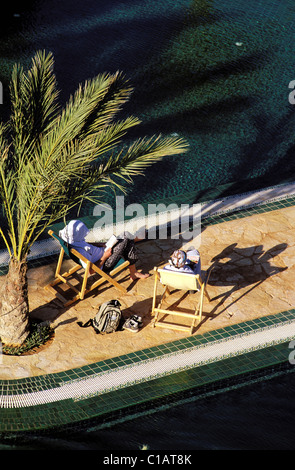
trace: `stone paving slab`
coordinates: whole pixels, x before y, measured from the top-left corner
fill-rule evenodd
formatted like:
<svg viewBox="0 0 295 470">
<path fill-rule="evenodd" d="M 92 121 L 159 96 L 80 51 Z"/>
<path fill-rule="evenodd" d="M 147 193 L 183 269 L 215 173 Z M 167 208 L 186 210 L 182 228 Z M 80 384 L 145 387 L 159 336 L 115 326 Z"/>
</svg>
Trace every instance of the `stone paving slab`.
<svg viewBox="0 0 295 470">
<path fill-rule="evenodd" d="M 10 380 L 58 372 L 119 356 L 186 337 L 186 333 L 165 329 L 151 327 L 151 308 L 154 282 L 153 275 L 153 267 L 163 265 L 174 249 L 199 244 L 204 270 L 213 264 L 208 289 L 211 300 L 210 304 L 205 298 L 203 322 L 195 329 L 195 335 L 252 319 L 284 311 L 295 307 L 295 296 L 293 288 L 295 276 L 294 260 L 295 252 L 294 243 L 295 207 L 288 207 L 204 227 L 200 238 L 185 244 L 180 240 L 150 240 L 138 245 L 141 261 L 139 268 L 152 273 L 149 279 L 131 282 L 126 274 L 121 274 L 119 278 L 128 289 L 127 295 L 119 294 L 115 288 L 103 288 L 65 309 L 44 287 L 54 277 L 55 263 L 29 270 L 28 274 L 31 317 L 50 321 L 55 330 L 55 338 L 51 344 L 38 353 L 22 357 L 2 356 L 0 364 L 0 380 Z M 84 322 L 94 316 L 100 304 L 113 298 L 118 298 L 122 305 L 123 316 L 127 317 L 134 313 L 143 316 L 143 327 L 137 334 L 126 331 L 118 331 L 109 335 L 97 335 L 91 328 L 83 329 L 78 326 L 77 321 Z M 188 296 L 180 307 L 191 309 L 193 296 Z"/>
</svg>

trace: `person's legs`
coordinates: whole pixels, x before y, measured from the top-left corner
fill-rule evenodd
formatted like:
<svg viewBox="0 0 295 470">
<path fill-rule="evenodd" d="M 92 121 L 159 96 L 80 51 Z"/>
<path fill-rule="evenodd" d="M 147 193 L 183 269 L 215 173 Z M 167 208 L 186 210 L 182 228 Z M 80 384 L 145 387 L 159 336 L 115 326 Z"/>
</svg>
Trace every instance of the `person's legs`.
<svg viewBox="0 0 295 470">
<path fill-rule="evenodd" d="M 125 239 L 120 239 L 116 245 L 112 248 L 112 253 L 110 257 L 105 261 L 104 266 L 104 270 L 108 271 L 112 270 L 114 267 L 122 257 L 126 260 L 130 261 L 130 263 L 135 263 L 138 259 L 136 255 L 134 247 L 132 247 L 132 241 L 127 238 L 123 238 Z"/>
<path fill-rule="evenodd" d="M 111 271 L 120 259 L 122 257 L 130 262 L 129 268 L 131 280 L 139 279 L 143 279 L 149 277 L 149 274 L 144 274 L 137 271 L 135 264 L 138 260 L 136 249 L 134 245 L 134 241 L 126 237 L 123 239 L 119 240 L 119 242 L 113 247 L 112 254 L 104 263 L 104 269 L 107 272 Z"/>
<path fill-rule="evenodd" d="M 129 267 L 130 274 L 130 278 L 133 280 L 140 279 L 144 279 L 149 277 L 149 274 L 147 273 L 143 273 L 136 270 L 135 264 L 130 264 Z"/>
</svg>

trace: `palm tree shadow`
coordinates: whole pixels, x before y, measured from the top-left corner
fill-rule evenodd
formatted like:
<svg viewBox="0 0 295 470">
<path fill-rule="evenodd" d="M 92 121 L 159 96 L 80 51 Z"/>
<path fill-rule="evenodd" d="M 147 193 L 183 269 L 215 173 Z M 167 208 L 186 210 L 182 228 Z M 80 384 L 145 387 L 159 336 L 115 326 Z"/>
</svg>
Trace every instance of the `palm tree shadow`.
<svg viewBox="0 0 295 470">
<path fill-rule="evenodd" d="M 280 267 L 271 265 L 270 261 L 286 249 L 288 245 L 284 243 L 279 244 L 266 251 L 263 250 L 263 246 L 261 245 L 244 248 L 238 248 L 236 242 L 226 248 L 219 254 L 212 259 L 213 264 L 209 281 L 209 285 L 216 286 L 230 286 L 229 290 L 212 298 L 213 301 L 220 300 L 214 307 L 210 314 L 211 320 L 222 313 L 239 300 L 244 297 L 270 277 L 275 275 L 287 269 L 287 267 Z M 239 290 L 250 287 L 228 305 L 219 311 L 219 309 L 231 295 Z"/>
<path fill-rule="evenodd" d="M 31 321 L 39 321 L 43 322 L 44 321 L 52 323 L 65 313 L 70 307 L 64 307 L 61 302 L 58 298 L 53 298 L 53 299 L 37 307 L 30 311 L 30 317 Z M 62 325 L 71 323 L 75 322 L 78 318 L 74 316 L 60 322 L 54 326 L 54 331 L 58 327 Z"/>
</svg>

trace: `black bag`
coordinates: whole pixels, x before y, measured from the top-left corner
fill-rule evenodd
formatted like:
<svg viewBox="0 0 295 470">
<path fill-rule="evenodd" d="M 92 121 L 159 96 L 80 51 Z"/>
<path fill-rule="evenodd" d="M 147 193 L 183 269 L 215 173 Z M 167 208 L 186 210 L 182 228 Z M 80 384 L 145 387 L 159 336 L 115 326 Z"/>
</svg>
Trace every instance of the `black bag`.
<svg viewBox="0 0 295 470">
<path fill-rule="evenodd" d="M 108 334 L 116 331 L 120 323 L 122 317 L 121 308 L 120 310 L 121 303 L 117 300 L 111 300 L 102 304 L 99 309 L 95 317 L 87 321 L 84 325 L 80 322 L 78 322 L 79 326 L 83 327 L 83 328 L 87 327 L 92 326 L 97 333 Z"/>
</svg>

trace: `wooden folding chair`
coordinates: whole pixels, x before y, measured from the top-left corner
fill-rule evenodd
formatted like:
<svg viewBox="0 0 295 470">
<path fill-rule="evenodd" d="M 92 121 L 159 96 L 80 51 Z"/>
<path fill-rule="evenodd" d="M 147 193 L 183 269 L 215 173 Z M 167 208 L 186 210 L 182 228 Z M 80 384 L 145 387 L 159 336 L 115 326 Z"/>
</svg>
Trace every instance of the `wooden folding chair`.
<svg viewBox="0 0 295 470">
<path fill-rule="evenodd" d="M 208 270 L 203 281 L 201 276 L 198 274 L 192 274 L 174 271 L 167 269 L 162 269 L 154 267 L 155 277 L 152 308 L 152 315 L 155 315 L 152 324 L 153 327 L 159 326 L 160 327 L 186 331 L 192 334 L 197 321 L 199 324 L 202 320 L 203 304 L 203 300 L 204 294 L 205 294 L 210 303 L 210 298 L 208 294 L 206 286 L 209 279 L 211 269 Z M 171 294 L 174 289 L 181 291 L 186 291 L 189 295 L 193 290 L 193 295 L 196 296 L 196 306 L 193 313 L 181 310 L 172 310 L 171 306 L 166 308 L 166 309 L 162 307 L 164 300 Z M 189 326 L 181 324 L 173 323 L 166 321 L 166 317 L 171 315 L 188 319 Z M 159 281 L 164 287 L 164 291 L 157 307 L 156 306 L 157 289 Z"/>
<path fill-rule="evenodd" d="M 127 268 L 130 263 L 121 259 L 113 269 L 108 274 L 87 259 L 51 230 L 47 232 L 60 243 L 61 247 L 55 274 L 55 278 L 52 282 L 45 286 L 45 289 L 49 290 L 55 293 L 56 297 L 62 302 L 65 307 L 79 300 L 84 299 L 85 295 L 92 291 L 105 282 L 109 283 L 118 289 L 121 293 L 126 293 L 128 290 L 118 283 L 113 277 L 114 276 L 123 270 Z M 72 299 L 68 300 L 59 293 L 54 287 L 61 283 L 65 283 L 76 295 Z M 71 258 L 76 264 L 67 272 L 61 273 L 62 264 L 65 254 Z M 82 271 L 82 279 L 78 285 L 74 285 L 70 278 L 81 269 Z M 91 282 L 88 278 L 91 269 L 99 275 L 99 279 L 91 283 L 89 287 L 86 286 Z M 81 262 L 85 263 L 86 267 L 84 268 Z"/>
</svg>

